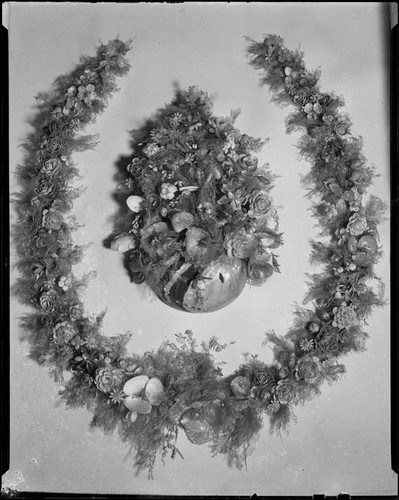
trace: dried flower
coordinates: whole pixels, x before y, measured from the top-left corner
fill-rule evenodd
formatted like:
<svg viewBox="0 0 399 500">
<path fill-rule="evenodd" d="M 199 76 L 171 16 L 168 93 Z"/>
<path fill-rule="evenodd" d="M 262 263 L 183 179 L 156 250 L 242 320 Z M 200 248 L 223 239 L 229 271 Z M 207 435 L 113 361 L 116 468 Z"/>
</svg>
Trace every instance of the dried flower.
<svg viewBox="0 0 399 500">
<path fill-rule="evenodd" d="M 300 358 L 296 365 L 295 371 L 295 375 L 297 379 L 302 379 L 309 383 L 314 383 L 320 374 L 320 364 L 319 359 L 315 356 L 305 356 Z"/>
<path fill-rule="evenodd" d="M 161 148 L 156 144 L 154 143 L 149 143 L 144 149 L 143 147 L 143 152 L 148 158 L 152 157 L 159 152 Z"/>
<path fill-rule="evenodd" d="M 61 161 L 59 159 L 53 158 L 55 159 L 50 159 L 45 162 L 40 169 L 40 173 L 45 175 L 52 176 L 56 174 L 60 169 L 62 165 Z"/>
<path fill-rule="evenodd" d="M 42 217 L 42 226 L 47 228 L 51 230 L 57 230 L 61 228 L 63 222 L 63 218 L 61 213 L 59 213 L 56 209 L 50 208 L 51 209 L 47 209 L 43 210 Z"/>
<path fill-rule="evenodd" d="M 163 199 L 169 200 L 173 199 L 178 189 L 175 185 L 168 183 L 163 183 L 161 186 L 160 193 L 160 197 Z"/>
<path fill-rule="evenodd" d="M 225 241 L 225 247 L 227 251 L 227 255 L 232 256 L 238 258 L 244 259 L 248 258 L 251 252 L 254 247 L 255 239 L 244 232 L 238 232 L 226 236 Z"/>
<path fill-rule="evenodd" d="M 283 380 L 279 380 L 275 391 L 276 397 L 280 404 L 286 405 L 292 402 L 295 396 L 295 391 L 291 383 L 285 379 Z"/>
<path fill-rule="evenodd" d="M 47 312 L 54 312 L 58 309 L 59 303 L 59 297 L 58 293 L 54 290 L 49 290 L 45 292 L 40 296 L 39 302 L 42 309 Z"/>
<path fill-rule="evenodd" d="M 65 321 L 57 323 L 53 329 L 53 337 L 54 341 L 58 344 L 68 344 L 71 340 L 78 333 L 76 328 L 71 322 Z"/>
<path fill-rule="evenodd" d="M 37 196 L 48 197 L 54 195 L 56 192 L 56 187 L 54 183 L 49 179 L 41 177 L 37 177 L 35 180 L 34 185 L 34 191 Z"/>
<path fill-rule="evenodd" d="M 349 220 L 346 228 L 349 233 L 354 236 L 358 236 L 362 234 L 368 227 L 367 221 L 365 217 L 359 215 L 359 214 L 355 214 L 351 216 Z"/>
<path fill-rule="evenodd" d="M 100 368 L 96 370 L 96 374 L 94 380 L 95 384 L 99 390 L 105 393 L 109 393 L 118 389 L 121 385 L 124 377 L 122 371 L 118 369 L 106 368 Z"/>
<path fill-rule="evenodd" d="M 254 196 L 250 198 L 250 209 L 248 213 L 249 216 L 257 218 L 258 217 L 262 217 L 266 215 L 269 211 L 271 207 L 271 202 L 266 193 L 262 192 L 257 192 Z"/>
<path fill-rule="evenodd" d="M 350 306 L 342 305 L 333 309 L 334 317 L 333 326 L 340 328 L 347 328 L 358 323 L 358 319 L 355 310 Z"/>
<path fill-rule="evenodd" d="M 302 351 L 307 352 L 313 349 L 314 347 L 314 340 L 312 339 L 302 339 L 299 343 L 299 345 Z"/>
</svg>

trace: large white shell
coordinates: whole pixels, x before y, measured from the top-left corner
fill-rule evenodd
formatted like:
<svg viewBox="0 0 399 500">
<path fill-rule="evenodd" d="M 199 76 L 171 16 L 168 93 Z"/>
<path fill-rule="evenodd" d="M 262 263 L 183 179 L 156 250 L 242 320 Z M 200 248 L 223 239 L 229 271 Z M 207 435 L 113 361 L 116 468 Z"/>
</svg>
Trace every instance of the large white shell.
<svg viewBox="0 0 399 500">
<path fill-rule="evenodd" d="M 149 380 L 149 377 L 145 375 L 140 375 L 134 377 L 130 379 L 124 384 L 123 388 L 123 392 L 128 396 L 138 396 L 144 389 L 146 385 Z"/>
<path fill-rule="evenodd" d="M 154 377 L 149 380 L 145 388 L 145 393 L 148 400 L 153 406 L 157 406 L 161 404 L 165 397 L 165 394 L 162 382 L 157 378 Z"/>
<path fill-rule="evenodd" d="M 140 212 L 142 209 L 142 202 L 145 200 L 141 197 L 136 195 L 132 195 L 128 197 L 126 201 L 127 205 L 131 211 L 136 212 Z"/>
<path fill-rule="evenodd" d="M 124 399 L 124 405 L 130 410 L 137 413 L 143 414 L 147 414 L 151 412 L 152 406 L 149 402 L 139 398 L 129 396 Z"/>
</svg>

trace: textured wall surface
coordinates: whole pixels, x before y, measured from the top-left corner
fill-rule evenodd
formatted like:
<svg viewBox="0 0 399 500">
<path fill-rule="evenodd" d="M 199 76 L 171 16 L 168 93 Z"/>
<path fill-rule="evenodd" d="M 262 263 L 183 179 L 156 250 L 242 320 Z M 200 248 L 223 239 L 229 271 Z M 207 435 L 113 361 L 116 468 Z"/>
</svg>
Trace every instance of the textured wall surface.
<svg viewBox="0 0 399 500">
<path fill-rule="evenodd" d="M 271 359 L 270 349 L 260 347 L 266 330 L 271 329 L 283 334 L 291 322 L 294 302 L 301 302 L 305 291 L 304 273 L 316 271 L 308 262 L 308 240 L 318 232 L 308 210 L 309 203 L 300 187 L 300 175 L 308 171 L 307 163 L 299 160 L 295 144 L 299 136 L 285 134 L 284 119 L 289 111 L 272 105 L 267 89 L 259 86 L 257 73 L 246 64 L 244 35 L 260 40 L 263 33 L 281 34 L 289 48 L 302 47 L 309 68 L 322 67 L 322 90 L 334 90 L 346 97 L 346 111 L 353 117 L 353 133 L 364 137 L 364 153 L 382 175 L 376 179 L 372 192 L 389 201 L 389 148 L 386 27 L 381 4 L 226 4 L 196 3 L 168 5 L 155 4 L 10 3 L 10 164 L 11 192 L 17 189 L 13 173 L 23 154 L 18 147 L 29 129 L 26 121 L 33 111 L 34 95 L 48 88 L 56 76 L 70 71 L 82 53 L 93 54 L 98 40 L 105 42 L 119 34 L 121 39 L 136 37 L 130 57 L 132 68 L 128 77 L 119 82 L 121 91 L 111 100 L 108 109 L 87 132 L 100 133 L 101 141 L 95 151 L 75 155 L 86 191 L 76 203 L 74 213 L 84 226 L 76 234 L 77 241 L 91 244 L 82 267 L 99 271 L 84 297 L 88 310 L 94 313 L 108 308 L 103 330 L 110 335 L 132 331 L 131 349 L 142 353 L 190 327 L 200 340 L 216 334 L 222 342 L 237 341 L 220 355 L 226 375 L 238 367 L 246 351 Z M 193 446 L 181 434 L 179 446 L 184 456 L 156 467 L 154 481 L 148 481 L 145 475 L 136 476 L 125 449 L 117 436 L 104 436 L 98 431 L 89 431 L 90 414 L 86 410 L 68 411 L 56 401 L 59 388 L 44 371 L 27 359 L 28 347 L 18 326 L 18 318 L 26 310 L 13 300 L 11 314 L 11 467 L 4 480 L 19 490 L 100 493 L 287 495 L 335 494 L 395 494 L 397 480 L 390 467 L 389 370 L 389 304 L 374 313 L 367 328 L 370 335 L 367 353 L 346 357 L 347 375 L 338 384 L 325 388 L 322 396 L 297 409 L 298 422 L 284 439 L 269 435 L 267 423 L 248 464 L 248 471 L 229 470 L 224 456 L 211 458 L 207 445 Z M 112 198 L 114 165 L 120 155 L 129 153 L 127 131 L 140 126 L 145 118 L 172 99 L 175 80 L 183 87 L 194 84 L 211 93 L 216 93 L 215 113 L 227 116 L 231 108 L 243 109 L 236 126 L 245 134 L 271 138 L 259 157 L 280 175 L 273 195 L 279 210 L 285 245 L 278 251 L 282 272 L 261 288 L 247 288 L 232 306 L 208 315 L 192 315 L 167 308 L 143 287 L 130 284 L 121 262 L 121 256 L 102 247 L 102 241 L 111 230 L 110 216 L 117 210 Z M 376 270 L 384 279 L 389 295 L 389 224 L 381 225 L 381 239 L 386 254 Z"/>
</svg>

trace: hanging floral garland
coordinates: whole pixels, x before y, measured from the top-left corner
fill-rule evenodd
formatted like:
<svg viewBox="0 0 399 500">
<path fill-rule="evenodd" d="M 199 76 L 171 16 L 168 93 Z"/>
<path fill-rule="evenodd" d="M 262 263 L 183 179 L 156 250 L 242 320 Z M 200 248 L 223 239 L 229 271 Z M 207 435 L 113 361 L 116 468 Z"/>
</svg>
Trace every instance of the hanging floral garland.
<svg viewBox="0 0 399 500">
<path fill-rule="evenodd" d="M 92 424 L 110 433 L 117 429 L 123 441 L 130 444 L 137 470 L 147 469 L 151 477 L 156 458 L 179 454 L 176 444 L 179 428 L 195 444 L 210 443 L 212 453 L 226 453 L 229 463 L 241 468 L 245 464 L 249 448 L 261 431 L 264 417 L 268 415 L 272 429 L 285 430 L 293 415 L 293 408 L 319 394 L 322 383 L 337 381 L 346 368 L 337 359 L 350 352 L 364 350 L 367 333 L 362 329 L 373 307 L 383 305 L 382 290 L 375 291 L 370 284 L 377 279 L 372 268 L 381 256 L 376 225 L 383 219 L 385 205 L 373 195 L 364 204 L 362 198 L 374 175 L 361 152 L 361 140 L 350 136 L 350 119 L 340 112 L 343 102 L 333 94 L 322 93 L 318 85 L 319 73 L 306 71 L 302 52 L 286 50 L 280 37 L 271 35 L 261 43 L 249 42 L 250 65 L 264 71 L 263 82 L 269 86 L 277 102 L 294 105 L 295 109 L 287 121 L 289 131 L 297 129 L 303 132 L 299 145 L 301 153 L 311 164 L 311 170 L 303 182 L 313 200 L 312 210 L 325 241 L 312 242 L 312 260 L 324 264 L 323 273 L 309 276 L 309 292 L 304 302 L 312 302 L 312 309 L 298 308 L 292 326 L 284 337 L 269 332 L 266 339 L 274 345 L 274 361 L 268 365 L 253 355 L 230 376 L 225 376 L 211 354 L 226 348 L 214 337 L 198 346 L 191 331 L 176 335 L 174 342 L 164 342 L 157 351 L 138 356 L 127 352 L 128 335 L 110 337 L 102 334 L 101 317 L 91 318 L 84 314 L 80 293 L 89 278 L 77 279 L 71 269 L 83 256 L 83 248 L 73 244 L 72 235 L 76 223 L 67 216 L 78 193 L 70 185 L 78 173 L 71 158 L 73 152 L 93 147 L 93 138 L 76 135 L 105 108 L 107 99 L 116 88 L 115 77 L 125 75 L 130 67 L 125 57 L 131 44 L 115 40 L 99 47 L 95 57 L 85 57 L 71 73 L 56 80 L 53 91 L 39 96 L 38 114 L 32 124 L 34 129 L 26 143 L 27 158 L 19 171 L 22 189 L 17 199 L 19 221 L 15 237 L 21 276 L 16 286 L 16 293 L 22 302 L 34 308 L 24 318 L 23 326 L 30 332 L 30 357 L 49 369 L 64 386 L 60 394 L 70 408 L 85 406 L 94 413 Z M 205 105 L 209 102 L 203 94 L 193 90 L 184 95 L 199 97 Z M 161 193 L 169 194 L 173 189 L 161 185 Z M 224 188 L 227 198 L 234 191 Z M 65 371 L 70 375 L 67 381 L 62 378 Z M 119 240 L 115 245 L 131 243 Z M 131 171 L 138 162 L 132 160 Z"/>
<path fill-rule="evenodd" d="M 175 308 L 193 312 L 211 312 L 230 304 L 242 291 L 247 281 L 250 285 L 261 286 L 279 268 L 277 258 L 273 252 L 281 243 L 281 236 L 278 232 L 278 218 L 270 196 L 274 178 L 267 165 L 258 166 L 258 159 L 253 153 L 261 149 L 262 141 L 241 133 L 234 125 L 238 110 L 225 119 L 212 114 L 213 98 L 193 86 L 186 91 L 178 91 L 174 100 L 160 111 L 139 130 L 132 133 L 134 154 L 130 157 L 117 191 L 122 207 L 115 221 L 115 236 L 110 247 L 125 254 L 125 261 L 132 281 L 139 284 L 145 281 L 165 303 Z"/>
</svg>

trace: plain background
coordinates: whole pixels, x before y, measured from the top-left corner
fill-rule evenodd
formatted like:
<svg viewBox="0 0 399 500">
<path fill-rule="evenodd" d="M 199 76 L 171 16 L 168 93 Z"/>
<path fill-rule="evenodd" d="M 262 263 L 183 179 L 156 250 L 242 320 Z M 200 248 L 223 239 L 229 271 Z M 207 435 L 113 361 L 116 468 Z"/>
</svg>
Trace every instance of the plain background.
<svg viewBox="0 0 399 500">
<path fill-rule="evenodd" d="M 76 233 L 76 242 L 92 243 L 81 269 L 98 271 L 85 296 L 87 310 L 96 314 L 107 307 L 104 331 L 107 336 L 132 331 L 131 349 L 142 354 L 190 327 L 200 341 L 216 334 L 222 342 L 237 342 L 217 357 L 226 362 L 224 374 L 231 373 L 242 361 L 244 352 L 257 353 L 265 360 L 271 360 L 270 349 L 261 347 L 265 331 L 272 328 L 282 335 L 291 323 L 294 302 L 301 302 L 305 292 L 305 273 L 318 271 L 308 263 L 308 239 L 317 234 L 304 191 L 300 187 L 300 175 L 308 171 L 307 163 L 299 160 L 295 144 L 299 135 L 286 136 L 284 122 L 288 110 L 272 105 L 267 89 L 259 86 L 257 73 L 245 62 L 246 35 L 260 41 L 263 33 L 281 34 L 289 48 L 303 48 L 308 68 L 322 67 L 322 90 L 334 90 L 346 97 L 346 110 L 354 120 L 353 133 L 364 137 L 364 153 L 380 174 L 371 191 L 389 202 L 389 106 L 386 39 L 388 24 L 382 3 L 225 4 L 211 3 L 158 4 L 10 3 L 10 192 L 18 189 L 13 172 L 23 156 L 19 145 L 29 131 L 27 120 L 33 111 L 34 95 L 49 88 L 55 77 L 71 70 L 81 54 L 94 54 L 94 46 L 120 35 L 121 40 L 136 36 L 129 58 L 133 67 L 127 77 L 119 81 L 120 91 L 110 102 L 108 109 L 87 132 L 100 133 L 101 141 L 95 151 L 75 155 L 86 191 L 76 203 L 74 213 L 84 226 Z M 90 414 L 86 410 L 68 411 L 56 401 L 59 388 L 44 371 L 27 358 L 28 346 L 22 341 L 17 319 L 27 310 L 11 300 L 11 466 L 4 482 L 18 490 L 89 493 L 262 495 L 361 494 L 395 494 L 396 478 L 390 467 L 389 370 L 389 305 L 374 312 L 367 329 L 370 334 L 367 353 L 346 357 L 347 375 L 337 385 L 325 387 L 322 396 L 295 411 L 299 421 L 284 440 L 269 434 L 267 421 L 245 472 L 228 468 L 224 455 L 212 458 L 206 445 L 192 446 L 182 434 L 178 444 L 185 458 L 156 466 L 154 482 L 147 480 L 145 473 L 136 477 L 125 448 L 116 436 L 104 436 L 97 430 L 89 431 Z M 121 256 L 102 247 L 102 241 L 111 230 L 110 218 L 117 208 L 112 199 L 114 167 L 119 155 L 128 153 L 129 130 L 140 126 L 145 118 L 172 99 L 175 80 L 183 87 L 194 84 L 216 96 L 215 113 L 226 116 L 233 107 L 243 109 L 236 126 L 245 134 L 271 138 L 259 158 L 280 175 L 274 193 L 286 244 L 278 250 L 282 271 L 261 288 L 246 288 L 237 301 L 226 309 L 207 315 L 192 315 L 167 308 L 144 288 L 130 283 L 121 262 Z M 387 285 L 386 295 L 389 302 L 389 222 L 380 227 L 385 256 L 376 269 Z"/>
</svg>

